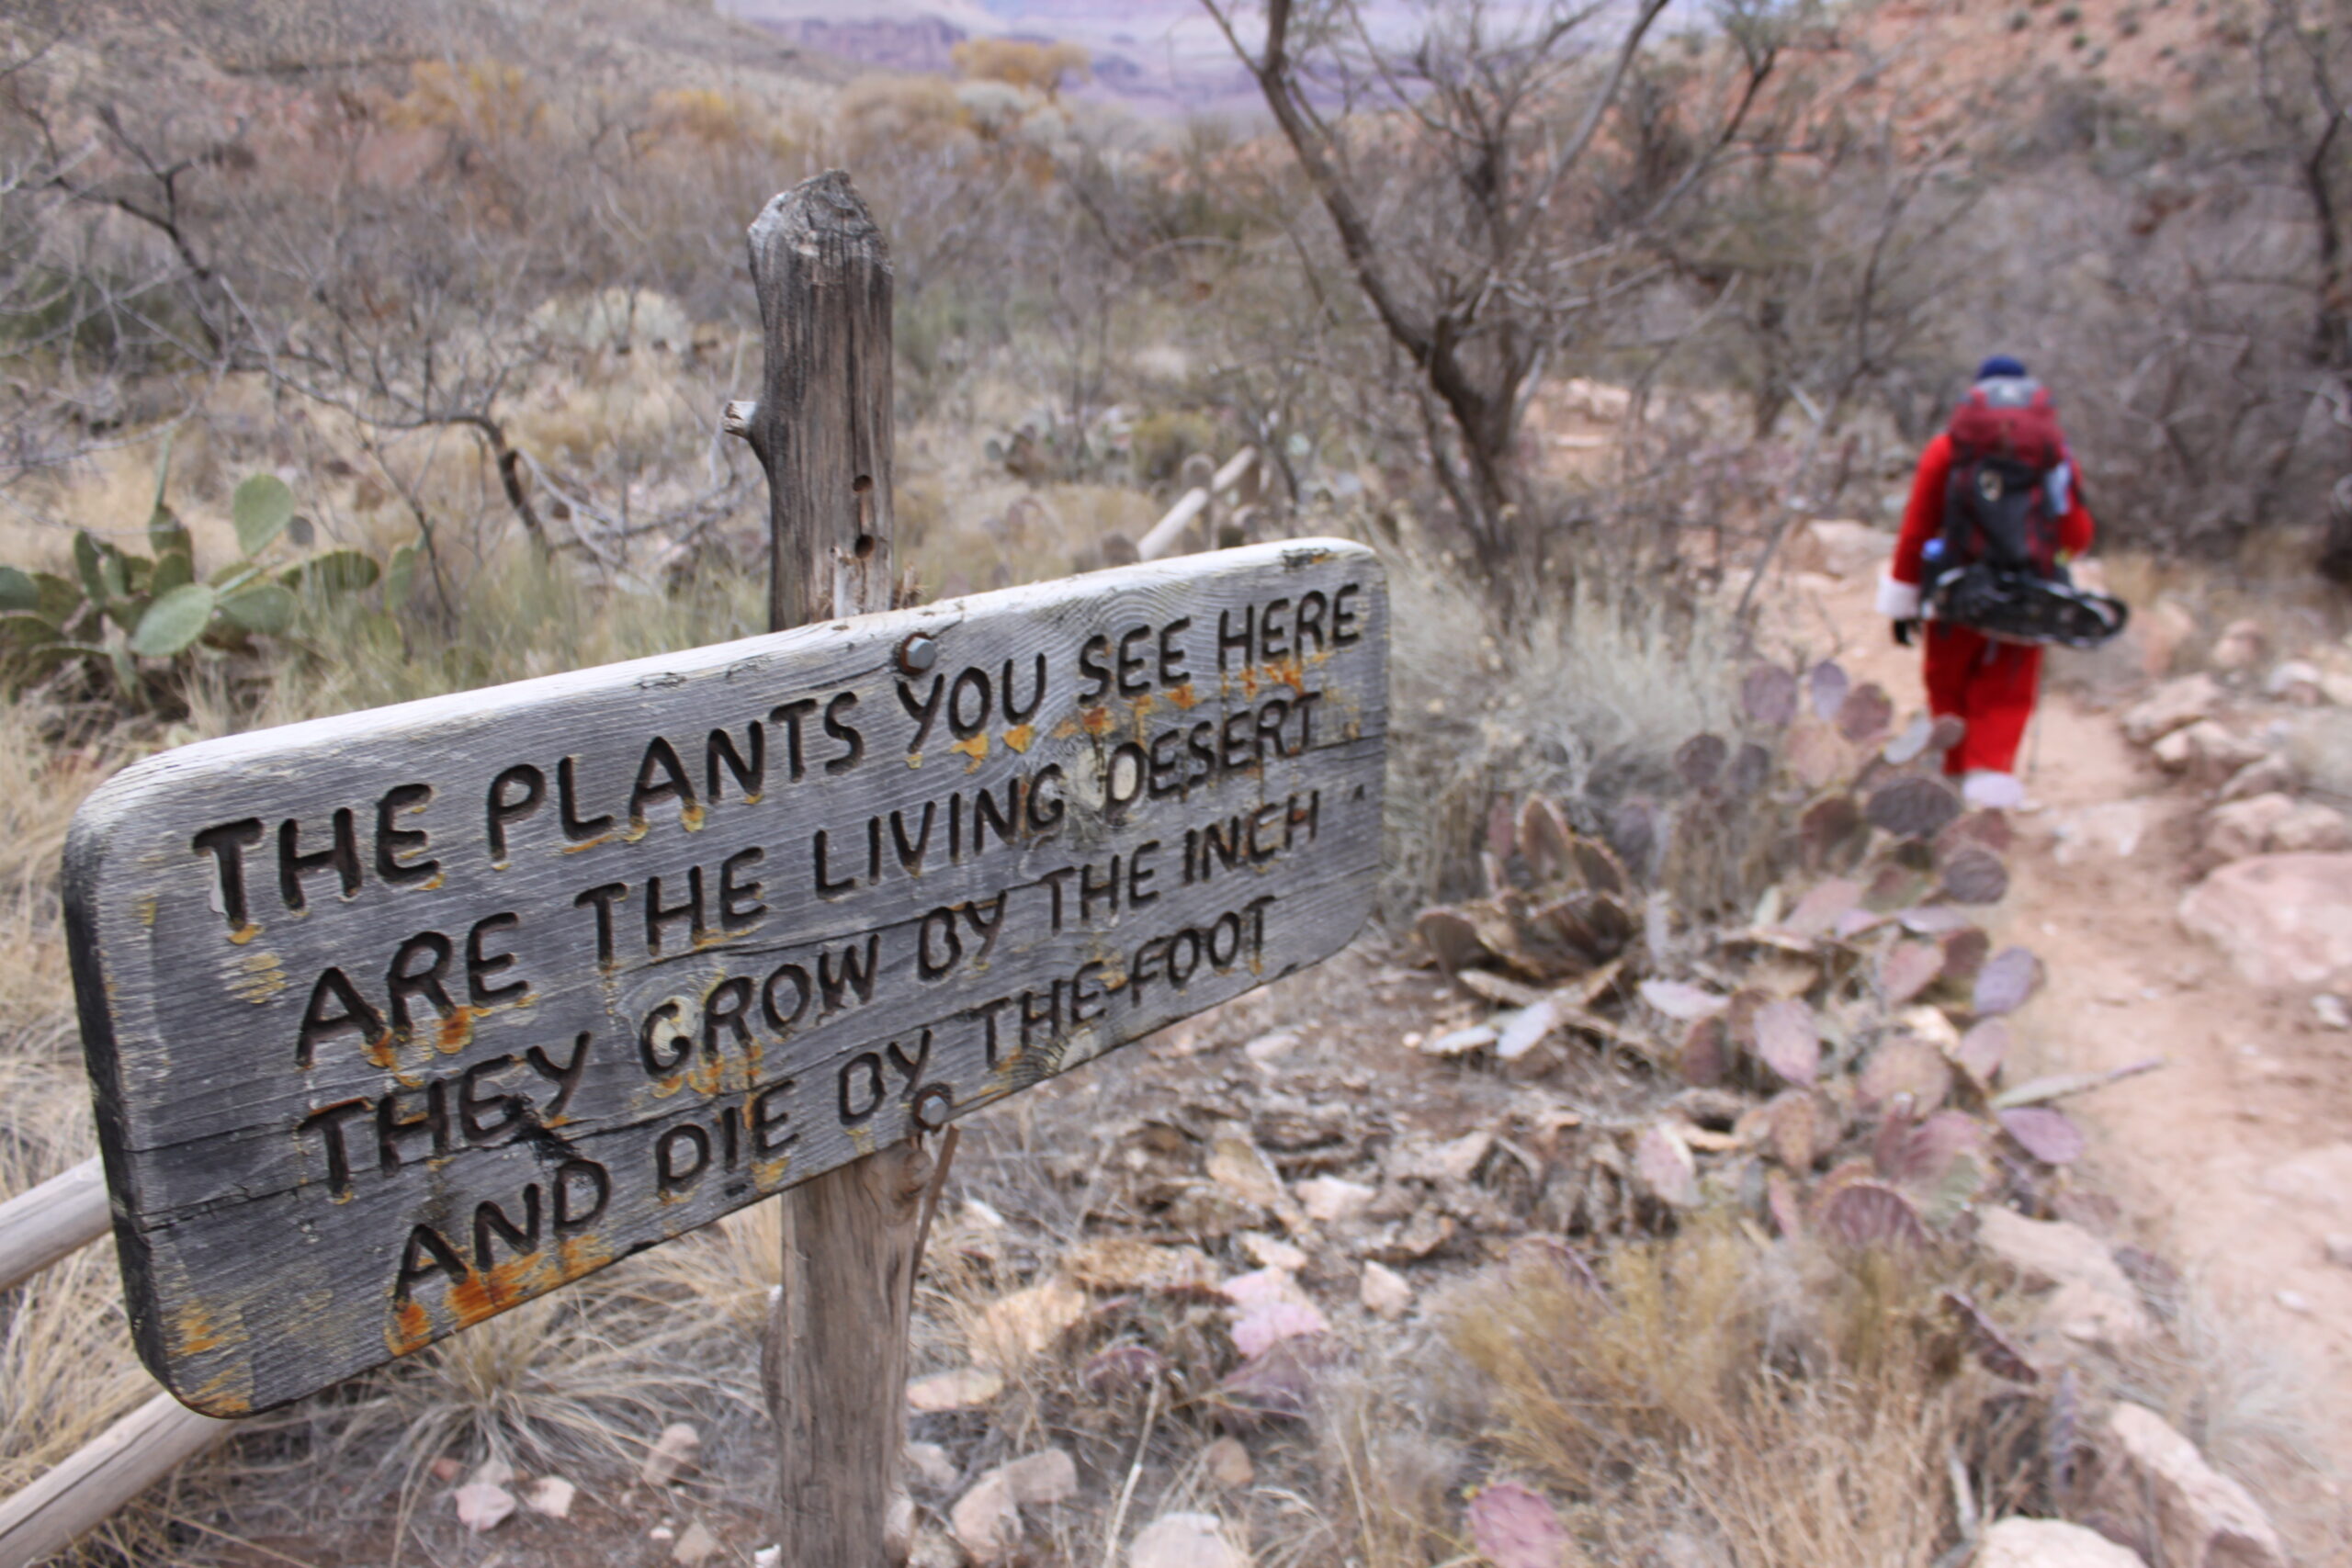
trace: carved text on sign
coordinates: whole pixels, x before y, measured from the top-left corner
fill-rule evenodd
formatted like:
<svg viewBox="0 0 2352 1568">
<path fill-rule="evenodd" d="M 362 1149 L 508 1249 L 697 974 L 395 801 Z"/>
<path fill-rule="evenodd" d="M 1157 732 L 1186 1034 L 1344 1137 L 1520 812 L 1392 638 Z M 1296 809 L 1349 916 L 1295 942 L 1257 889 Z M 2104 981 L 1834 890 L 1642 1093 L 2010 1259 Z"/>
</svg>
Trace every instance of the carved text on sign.
<svg viewBox="0 0 2352 1568">
<path fill-rule="evenodd" d="M 225 1416 L 294 1399 L 1329 954 L 1366 916 L 1378 860 L 1388 606 L 1377 562 L 1361 546 L 1303 540 L 1182 558 L 187 747 L 128 769 L 85 805 L 66 855 L 69 932 L 133 1320 L 147 1364 L 186 1403 Z"/>
</svg>

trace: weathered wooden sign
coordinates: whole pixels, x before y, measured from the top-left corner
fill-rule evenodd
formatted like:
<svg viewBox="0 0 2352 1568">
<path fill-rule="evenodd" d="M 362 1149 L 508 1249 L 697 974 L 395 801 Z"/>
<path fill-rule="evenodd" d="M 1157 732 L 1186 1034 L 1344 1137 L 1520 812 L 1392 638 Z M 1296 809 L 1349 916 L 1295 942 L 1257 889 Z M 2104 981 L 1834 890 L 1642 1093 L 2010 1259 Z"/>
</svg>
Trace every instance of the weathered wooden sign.
<svg viewBox="0 0 2352 1568">
<path fill-rule="evenodd" d="M 145 1363 L 186 1404 L 220 1416 L 271 1407 L 360 1371 L 1333 953 L 1366 917 L 1377 865 L 1385 719 L 1386 595 L 1377 561 L 1359 545 L 1308 539 L 1136 567 L 181 748 L 124 771 L 78 813 L 65 859 L 65 893 L 77 992 L 132 1320 Z"/>
</svg>

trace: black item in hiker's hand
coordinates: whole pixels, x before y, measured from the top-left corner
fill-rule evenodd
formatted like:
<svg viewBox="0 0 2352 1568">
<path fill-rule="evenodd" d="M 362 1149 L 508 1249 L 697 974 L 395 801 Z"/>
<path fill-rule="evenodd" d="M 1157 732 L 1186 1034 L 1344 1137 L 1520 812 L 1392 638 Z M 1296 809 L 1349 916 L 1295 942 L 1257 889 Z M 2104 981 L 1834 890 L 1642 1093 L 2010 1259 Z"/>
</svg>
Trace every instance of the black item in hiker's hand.
<svg viewBox="0 0 2352 1568">
<path fill-rule="evenodd" d="M 1928 547 L 1923 599 L 1939 619 L 1969 626 L 2000 640 L 2093 648 L 2122 631 L 2129 610 L 2120 600 L 2074 587 L 2059 559 L 2059 519 L 2068 511 L 2074 479 L 2052 403 L 2041 384 L 2023 376 L 1980 380 L 1957 410 L 1949 430 L 1952 452 L 1941 536 Z"/>
<path fill-rule="evenodd" d="M 2081 649 L 2098 647 L 2121 632 L 2129 622 L 2128 605 L 2114 597 L 2078 589 L 2062 580 L 2044 579 L 1982 561 L 1948 570 L 1930 580 L 1924 599 L 1939 619 L 1969 626 L 2000 641 L 2056 644 Z"/>
<path fill-rule="evenodd" d="M 1895 619 L 1892 624 L 1894 640 L 1898 646 L 1910 647 L 1918 624 L 1916 619 Z"/>
</svg>

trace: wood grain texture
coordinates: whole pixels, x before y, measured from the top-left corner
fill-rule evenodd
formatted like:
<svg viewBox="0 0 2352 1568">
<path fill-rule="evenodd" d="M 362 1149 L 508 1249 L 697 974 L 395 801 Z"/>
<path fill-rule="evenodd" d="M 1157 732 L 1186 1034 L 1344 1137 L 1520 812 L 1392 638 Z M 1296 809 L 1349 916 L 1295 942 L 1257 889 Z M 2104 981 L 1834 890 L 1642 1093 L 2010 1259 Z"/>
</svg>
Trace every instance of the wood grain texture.
<svg viewBox="0 0 2352 1568">
<path fill-rule="evenodd" d="M 235 1430 L 236 1422 L 218 1420 L 184 1408 L 167 1393 L 160 1392 L 63 1462 L 16 1495 L 0 1501 L 0 1568 L 24 1568 L 47 1560 L 160 1481 L 179 1465 L 218 1445 Z"/>
<path fill-rule="evenodd" d="M 763 1337 L 763 1381 L 777 1442 L 778 1547 L 783 1560 L 856 1568 L 899 1568 L 911 1539 L 911 1504 L 901 1477 L 917 1210 L 930 1163 L 920 1135 L 823 1172 L 783 1193 L 778 1203 L 783 1274 Z M 829 173 L 775 199 L 752 228 L 752 265 L 765 327 L 764 420 L 754 426 L 754 445 L 766 468 L 772 505 L 772 633 L 827 618 L 889 609 L 895 538 L 892 491 L 890 269 L 884 241 L 844 176 Z"/>
<path fill-rule="evenodd" d="M 146 1364 L 182 1400 L 221 1416 L 273 1406 L 389 1359 L 1329 954 L 1359 928 L 1376 876 L 1386 703 L 1386 600 L 1378 562 L 1360 545 L 1304 539 L 1135 567 L 187 747 L 134 765 L 94 794 L 74 820 L 64 873 L 69 941 L 132 1325 Z M 910 634 L 937 639 L 936 668 L 911 678 L 896 662 Z"/>
<path fill-rule="evenodd" d="M 902 1478 L 918 1212 L 934 1161 L 920 1140 L 910 1140 L 829 1171 L 784 1193 L 779 1204 L 784 1276 L 769 1317 L 763 1349 L 763 1391 L 775 1423 L 778 1461 L 778 1541 L 782 1562 L 841 1563 L 843 1568 L 882 1568 L 905 1562 L 912 1535 L 912 1505 Z"/>
<path fill-rule="evenodd" d="M 750 228 L 751 265 L 766 344 L 762 394 L 748 421 L 748 436 L 769 477 L 771 511 L 770 625 L 776 630 L 814 619 L 888 607 L 894 576 L 892 541 L 893 386 L 891 358 L 892 271 L 885 241 L 844 173 L 829 170 L 775 197 Z"/>
<path fill-rule="evenodd" d="M 0 1292 L 4 1292 L 106 1234 L 109 1219 L 106 1183 L 100 1161 L 93 1158 L 0 1204 Z"/>
</svg>

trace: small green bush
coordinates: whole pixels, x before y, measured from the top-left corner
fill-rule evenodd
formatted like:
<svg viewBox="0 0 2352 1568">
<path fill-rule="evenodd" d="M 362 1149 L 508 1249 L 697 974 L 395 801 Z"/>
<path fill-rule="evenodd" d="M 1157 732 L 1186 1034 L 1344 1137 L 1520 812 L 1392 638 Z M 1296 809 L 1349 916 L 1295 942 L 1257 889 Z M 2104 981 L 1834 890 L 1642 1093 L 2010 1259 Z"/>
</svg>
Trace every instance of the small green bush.
<svg viewBox="0 0 2352 1568">
<path fill-rule="evenodd" d="M 1196 452 L 1215 452 L 1216 431 L 1209 418 L 1190 411 L 1157 411 L 1136 418 L 1130 433 L 1132 461 L 1137 477 L 1150 483 L 1174 479 L 1186 457 Z"/>
<path fill-rule="evenodd" d="M 231 507 L 240 557 L 198 579 L 192 537 L 164 499 L 170 448 L 166 443 L 146 529 L 153 555 L 140 555 L 81 529 L 74 537 L 73 577 L 0 565 L 0 688 L 14 692 L 76 662 L 110 671 L 120 697 L 142 706 L 154 665 L 168 683 L 201 649 L 242 650 L 254 636 L 283 637 L 290 632 L 306 602 L 341 598 L 383 582 L 388 609 L 405 597 L 416 565 L 413 546 L 402 546 L 385 566 L 360 551 L 339 547 L 293 558 L 270 558 L 281 539 L 307 545 L 311 525 L 296 516 L 292 491 L 274 475 L 254 475 L 238 487 Z"/>
</svg>

